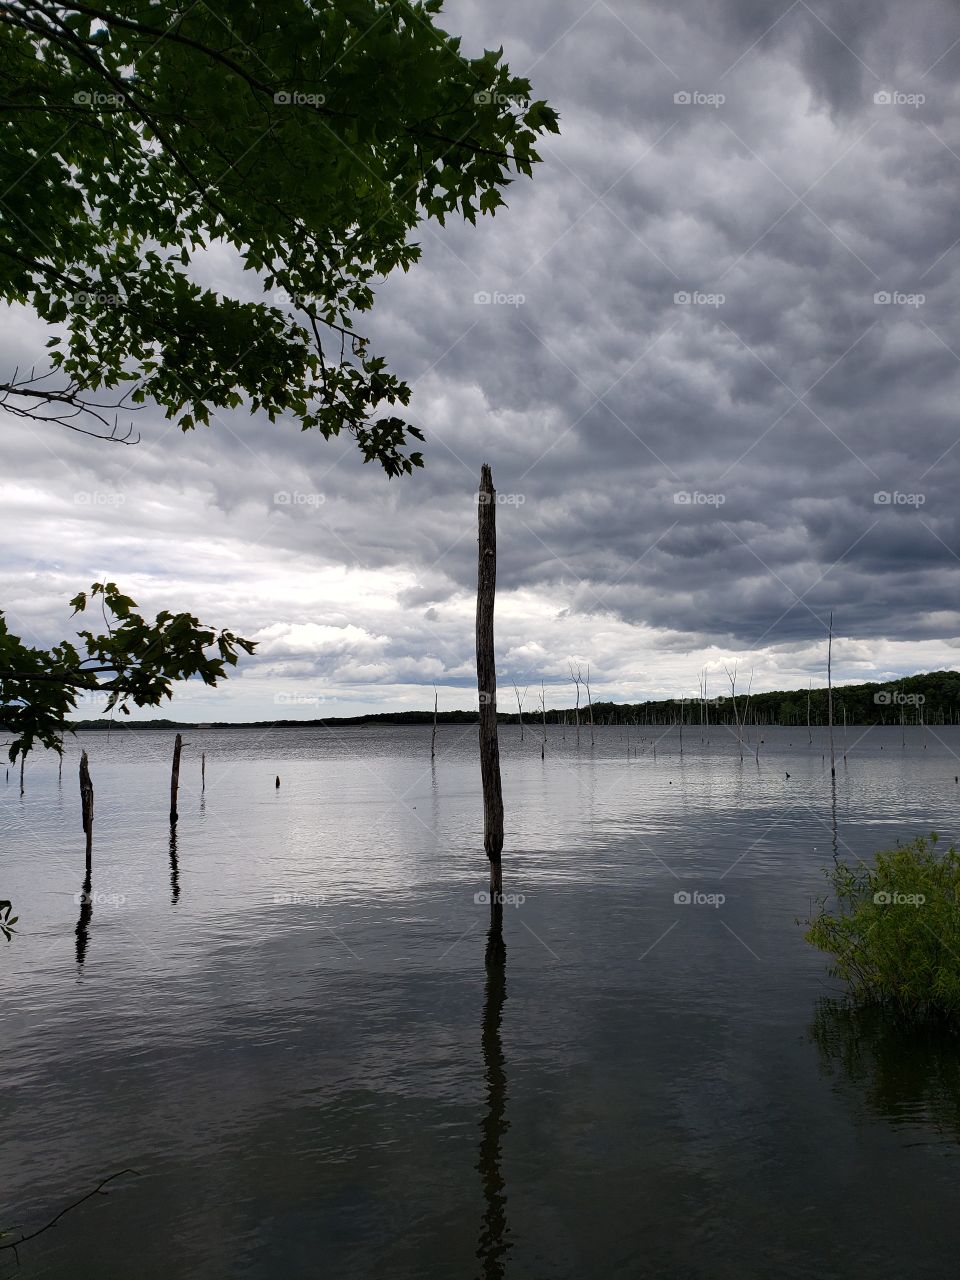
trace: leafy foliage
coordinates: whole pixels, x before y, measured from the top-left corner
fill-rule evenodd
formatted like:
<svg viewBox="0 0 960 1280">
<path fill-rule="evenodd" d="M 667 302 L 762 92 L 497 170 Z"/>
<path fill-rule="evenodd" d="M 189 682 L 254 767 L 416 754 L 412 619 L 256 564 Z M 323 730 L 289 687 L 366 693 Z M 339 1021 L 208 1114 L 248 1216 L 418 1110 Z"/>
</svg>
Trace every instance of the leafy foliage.
<svg viewBox="0 0 960 1280">
<path fill-rule="evenodd" d="M 935 834 L 878 854 L 872 867 L 862 862 L 854 866 L 840 861 L 826 871 L 836 906 L 834 911 L 827 910 L 827 898 L 820 900 L 817 914 L 806 922 L 805 939 L 835 958 L 830 973 L 842 979 L 859 1002 L 889 1006 L 914 1018 L 960 1017 L 960 853 L 952 846 L 942 853 L 937 850 L 938 839 Z"/>
<path fill-rule="evenodd" d="M 11 762 L 37 744 L 59 752 L 67 718 L 76 706 L 78 695 L 88 692 L 107 694 L 107 712 L 116 708 L 129 715 L 129 702 L 137 706 L 156 706 L 172 694 L 172 682 L 197 677 L 213 687 L 238 661 L 238 649 L 251 654 L 255 645 L 226 630 L 214 631 L 189 614 L 161 611 L 151 624 L 138 612 L 134 600 L 122 594 L 114 583 L 94 583 L 89 593 L 81 592 L 71 602 L 75 615 L 84 611 L 89 603 L 99 598 L 107 630 L 99 635 L 87 629 L 77 632 L 83 650 L 66 640 L 49 650 L 30 647 L 9 632 L 4 616 L 0 612 L 0 720 L 16 735 L 8 750 Z"/>
<path fill-rule="evenodd" d="M 274 419 L 285 413 L 328 437 L 351 431 L 366 461 L 378 460 L 391 477 L 423 464 L 408 442 L 424 436 L 389 410 L 409 403 L 410 391 L 354 331 L 354 317 L 372 308 L 374 279 L 416 263 L 420 248 L 408 236 L 423 220 L 494 213 L 513 174 L 531 175 L 537 134 L 557 130 L 557 114 L 502 63 L 502 49 L 470 60 L 434 21 L 443 0 L 269 0 L 229 0 L 184 6 L 152 0 L 65 4 L 48 0 L 14 0 L 0 7 L 0 80 L 4 109 L 0 170 L 5 212 L 0 227 L 0 297 L 33 306 L 56 331 L 49 344 L 55 368 L 69 381 L 52 403 L 75 408 L 92 389 L 124 387 L 133 403 L 151 398 L 186 431 L 241 403 Z M 249 302 L 197 283 L 190 269 L 195 253 L 216 242 L 234 251 L 267 299 Z"/>
<path fill-rule="evenodd" d="M 13 927 L 17 922 L 19 917 L 12 915 L 12 903 L 8 900 L 0 900 L 0 931 L 7 941 L 10 941 L 15 930 Z M 0 1231 L 0 1235 L 4 1234 Z"/>
</svg>

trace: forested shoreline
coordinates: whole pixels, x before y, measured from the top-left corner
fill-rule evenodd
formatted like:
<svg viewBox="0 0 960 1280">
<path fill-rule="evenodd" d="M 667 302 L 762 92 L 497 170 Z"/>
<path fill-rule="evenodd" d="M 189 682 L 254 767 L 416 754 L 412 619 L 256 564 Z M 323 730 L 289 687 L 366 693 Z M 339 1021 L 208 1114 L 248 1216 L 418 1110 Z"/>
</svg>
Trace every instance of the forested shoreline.
<svg viewBox="0 0 960 1280">
<path fill-rule="evenodd" d="M 702 698 L 649 700 L 635 703 L 593 702 L 592 711 L 594 724 L 704 724 L 736 725 L 739 716 L 741 723 L 805 727 L 808 722 L 813 727 L 828 724 L 827 688 L 811 688 L 748 694 L 738 689 L 735 708 L 731 695 Z M 849 725 L 948 724 L 960 723 L 960 672 L 943 670 L 891 681 L 835 686 L 833 694 L 835 723 L 846 721 Z M 328 717 L 237 722 L 183 722 L 166 719 L 123 723 L 105 719 L 73 721 L 68 727 L 85 731 L 112 729 L 233 729 L 268 725 L 280 728 L 426 725 L 434 723 L 433 709 L 376 713 L 347 717 Z M 476 709 L 438 711 L 437 724 L 472 724 L 478 719 Z M 573 724 L 578 711 L 572 705 L 546 709 L 546 724 Z M 540 709 L 531 701 L 523 713 L 525 722 L 542 721 Z M 518 724 L 518 713 L 502 711 L 497 713 L 499 724 Z M 590 708 L 582 703 L 579 708 L 580 723 L 589 723 Z"/>
</svg>

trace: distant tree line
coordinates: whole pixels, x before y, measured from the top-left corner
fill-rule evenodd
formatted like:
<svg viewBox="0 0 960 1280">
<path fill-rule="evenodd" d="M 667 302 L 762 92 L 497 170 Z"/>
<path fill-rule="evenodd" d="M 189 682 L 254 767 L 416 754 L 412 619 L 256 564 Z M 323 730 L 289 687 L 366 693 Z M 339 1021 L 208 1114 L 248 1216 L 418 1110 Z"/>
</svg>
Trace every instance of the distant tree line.
<svg viewBox="0 0 960 1280">
<path fill-rule="evenodd" d="M 738 717 L 742 723 L 804 728 L 809 720 L 811 727 L 827 725 L 827 689 L 820 688 L 736 695 L 736 714 L 732 697 L 651 700 L 635 703 L 593 702 L 593 714 L 596 725 L 652 724 L 657 725 L 736 725 Z M 851 724 L 960 724 L 960 672 L 943 670 L 881 683 L 875 682 L 834 687 L 834 721 Z M 277 728 L 431 725 L 435 716 L 432 709 L 375 713 L 317 719 L 283 719 L 270 722 Z M 123 729 L 175 729 L 192 728 L 231 729 L 264 725 L 265 721 L 199 724 L 159 719 L 122 724 Z M 443 724 L 474 724 L 477 720 L 477 709 L 439 711 L 436 722 Z M 576 708 L 547 709 L 545 718 L 548 725 L 575 724 Z M 67 728 L 86 730 L 111 728 L 109 719 L 75 721 Z M 499 723 L 518 724 L 518 713 L 498 712 Z M 541 711 L 531 708 L 524 713 L 541 721 Z M 585 714 L 580 707 L 581 724 Z"/>
<path fill-rule="evenodd" d="M 597 723 L 679 724 L 692 725 L 706 724 L 736 725 L 738 713 L 742 723 L 804 728 L 809 722 L 812 727 L 828 724 L 828 693 L 825 687 L 736 695 L 736 713 L 731 695 L 702 700 L 698 697 L 650 701 L 633 704 L 595 702 L 593 708 Z M 833 692 L 834 722 L 865 725 L 898 724 L 960 724 L 960 672 L 943 670 L 880 683 L 835 686 Z"/>
</svg>

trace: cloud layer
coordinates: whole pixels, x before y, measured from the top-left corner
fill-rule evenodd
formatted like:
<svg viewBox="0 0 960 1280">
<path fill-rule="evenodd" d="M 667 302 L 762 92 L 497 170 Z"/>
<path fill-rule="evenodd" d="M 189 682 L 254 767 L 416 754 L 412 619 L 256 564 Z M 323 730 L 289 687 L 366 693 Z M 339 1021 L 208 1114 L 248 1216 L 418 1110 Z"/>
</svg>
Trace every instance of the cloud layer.
<svg viewBox="0 0 960 1280">
<path fill-rule="evenodd" d="M 261 641 L 258 655 L 222 693 L 188 689 L 177 697 L 176 713 L 227 719 L 315 713 L 319 697 L 332 713 L 429 704 L 435 682 L 446 706 L 470 705 L 476 490 L 480 461 L 490 461 L 499 492 L 501 681 L 561 683 L 571 660 L 591 663 L 598 695 L 630 698 L 695 692 L 698 670 L 737 657 L 762 689 L 822 678 L 826 613 L 835 610 L 837 672 L 850 680 L 954 664 L 957 646 L 960 335 L 955 297 L 960 248 L 960 20 L 951 5 L 759 4 L 752 0 L 665 5 L 465 2 L 449 4 L 442 20 L 472 50 L 505 45 L 507 60 L 562 112 L 562 135 L 543 146 L 544 165 L 508 191 L 509 208 L 478 227 L 423 227 L 421 266 L 381 285 L 369 334 L 395 370 L 414 384 L 413 414 L 427 433 L 425 472 L 394 483 L 361 464 L 355 448 L 235 413 L 188 437 L 145 410 L 137 448 L 108 447 L 55 429 L 6 420 L 0 445 L 5 549 L 0 586 L 13 631 L 46 643 L 64 633 L 68 597 L 105 573 L 148 608 L 177 603 Z M 47 336 L 34 318 L 14 307 L 3 315 L 5 363 L 30 364 Z M 230 255 L 212 250 L 202 268 L 225 289 L 248 289 Z"/>
</svg>

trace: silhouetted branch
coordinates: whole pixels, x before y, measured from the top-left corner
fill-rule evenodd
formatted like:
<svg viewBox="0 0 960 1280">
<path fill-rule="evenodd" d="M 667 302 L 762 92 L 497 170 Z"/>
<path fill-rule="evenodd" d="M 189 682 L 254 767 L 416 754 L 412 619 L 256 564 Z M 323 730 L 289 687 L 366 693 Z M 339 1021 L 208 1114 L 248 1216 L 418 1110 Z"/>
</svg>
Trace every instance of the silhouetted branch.
<svg viewBox="0 0 960 1280">
<path fill-rule="evenodd" d="M 86 398 L 79 384 L 71 382 L 61 390 L 49 389 L 38 385 L 51 376 L 53 371 L 38 376 L 32 368 L 29 376 L 21 378 L 17 366 L 10 381 L 0 383 L 0 408 L 16 417 L 41 422 L 52 422 L 84 435 L 118 444 L 137 444 L 140 440 L 140 433 L 135 433 L 132 424 L 122 434 L 119 425 L 118 415 L 114 412 L 112 425 L 105 413 L 122 408 L 133 412 L 135 407 L 126 403 L 129 392 L 113 403 L 102 404 Z M 73 420 L 86 414 L 103 427 L 104 431 L 93 430 L 77 424 Z"/>
<path fill-rule="evenodd" d="M 0 1250 L 13 1249 L 19 1263 L 19 1257 L 16 1251 L 20 1245 L 39 1236 L 54 1226 L 66 1214 L 94 1196 L 102 1192 L 103 1187 L 115 1179 L 127 1173 L 139 1176 L 139 1171 L 131 1168 L 124 1168 L 102 1180 L 93 1190 L 67 1206 L 45 1225 L 30 1234 L 22 1235 L 20 1239 L 4 1244 L 0 1244 Z"/>
</svg>

